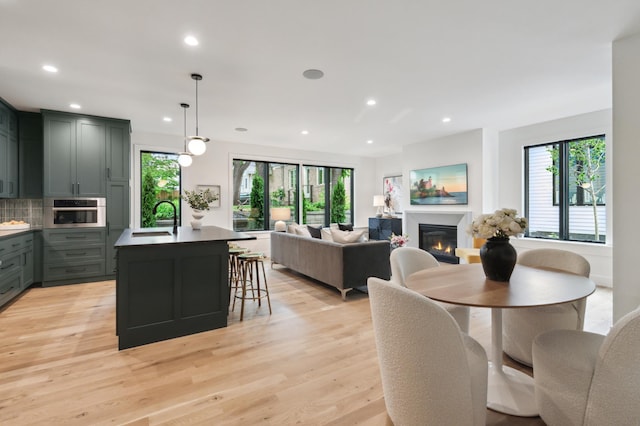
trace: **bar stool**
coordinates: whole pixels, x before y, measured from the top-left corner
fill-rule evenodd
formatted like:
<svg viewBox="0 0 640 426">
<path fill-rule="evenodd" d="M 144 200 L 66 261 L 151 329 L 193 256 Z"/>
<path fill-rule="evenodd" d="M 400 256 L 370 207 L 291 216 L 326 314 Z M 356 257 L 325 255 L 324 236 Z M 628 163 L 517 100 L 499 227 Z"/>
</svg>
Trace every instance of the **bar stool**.
<svg viewBox="0 0 640 426">
<path fill-rule="evenodd" d="M 234 294 L 234 299 L 232 307 L 234 311 L 236 298 L 241 300 L 241 308 L 240 321 L 242 321 L 244 312 L 245 300 L 257 300 L 260 308 L 262 299 L 266 297 L 269 308 L 269 313 L 272 314 L 272 310 L 270 300 L 269 293 L 263 259 L 264 259 L 263 253 L 244 253 L 237 256 L 239 264 L 239 268 L 241 275 L 241 294 L 238 295 L 240 289 L 236 288 Z M 247 291 L 247 284 L 251 285 L 251 296 Z M 261 288 L 261 283 L 260 272 L 262 272 L 262 280 L 265 288 Z"/>
<path fill-rule="evenodd" d="M 240 286 L 241 271 L 238 256 L 249 251 L 249 249 L 230 245 L 229 250 L 229 275 L 228 279 L 229 291 L 229 303 L 231 302 L 231 298 L 232 292 L 235 292 Z"/>
</svg>

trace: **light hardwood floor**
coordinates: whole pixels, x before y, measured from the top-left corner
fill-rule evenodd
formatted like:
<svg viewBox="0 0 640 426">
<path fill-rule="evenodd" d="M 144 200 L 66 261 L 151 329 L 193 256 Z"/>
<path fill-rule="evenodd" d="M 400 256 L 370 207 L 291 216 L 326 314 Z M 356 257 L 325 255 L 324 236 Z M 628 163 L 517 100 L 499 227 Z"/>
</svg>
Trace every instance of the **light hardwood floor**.
<svg viewBox="0 0 640 426">
<path fill-rule="evenodd" d="M 249 304 L 243 322 L 239 322 L 239 309 L 229 315 L 229 327 L 118 352 L 115 331 L 115 282 L 111 281 L 50 288 L 32 288 L 0 313 L 0 425 L 259 425 L 390 425 L 383 400 L 367 295 L 353 291 L 344 303 L 337 291 L 277 266 L 267 272 L 274 314 L 269 315 L 266 305 Z M 599 289 L 588 301 L 586 329 L 606 333 L 611 324 L 611 291 Z M 490 344 L 490 314 L 488 309 L 473 309 L 470 333 L 488 349 Z M 542 420 L 511 417 L 488 410 L 488 425 L 542 425 Z"/>
</svg>

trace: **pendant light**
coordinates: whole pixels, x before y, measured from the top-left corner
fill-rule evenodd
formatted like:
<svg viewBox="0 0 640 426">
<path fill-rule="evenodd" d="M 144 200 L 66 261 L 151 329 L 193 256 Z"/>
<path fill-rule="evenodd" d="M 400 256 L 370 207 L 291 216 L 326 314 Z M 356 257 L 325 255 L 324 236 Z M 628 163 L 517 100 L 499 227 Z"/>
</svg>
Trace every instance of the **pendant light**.
<svg viewBox="0 0 640 426">
<path fill-rule="evenodd" d="M 181 167 L 189 167 L 192 163 L 193 159 L 191 153 L 187 151 L 187 147 L 186 122 L 186 111 L 188 107 L 189 109 L 189 104 L 181 103 L 181 106 L 184 110 L 184 137 L 183 141 L 184 145 L 184 151 L 179 153 L 178 162 Z"/>
<path fill-rule="evenodd" d="M 196 81 L 196 135 L 189 137 L 188 149 L 190 153 L 197 156 L 203 154 L 206 150 L 206 145 L 205 143 L 209 141 L 209 138 L 203 137 L 198 135 L 198 81 L 202 80 L 202 75 L 193 73 L 195 74 L 191 74 L 191 78 Z"/>
</svg>

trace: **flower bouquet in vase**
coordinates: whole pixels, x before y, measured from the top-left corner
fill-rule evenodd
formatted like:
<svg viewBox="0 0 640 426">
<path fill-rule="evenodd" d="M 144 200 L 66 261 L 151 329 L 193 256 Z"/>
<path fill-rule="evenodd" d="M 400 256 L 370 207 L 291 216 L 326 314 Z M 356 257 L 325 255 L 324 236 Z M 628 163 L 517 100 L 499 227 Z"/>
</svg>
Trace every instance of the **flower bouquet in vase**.
<svg viewBox="0 0 640 426">
<path fill-rule="evenodd" d="M 528 225 L 527 219 L 523 217 L 517 217 L 517 210 L 504 208 L 491 214 L 484 214 L 474 219 L 468 230 L 472 236 L 486 239 L 485 243 L 480 249 L 480 256 L 483 269 L 487 278 L 495 281 L 508 282 L 515 266 L 517 259 L 517 253 L 515 249 L 510 243 L 510 237 L 522 234 Z"/>
<path fill-rule="evenodd" d="M 204 216 L 204 211 L 209 210 L 211 203 L 218 199 L 218 195 L 212 193 L 208 188 L 204 190 L 195 190 L 193 191 L 185 190 L 182 197 L 189 205 L 193 211 L 192 215 L 193 219 L 190 223 L 193 229 L 201 229 L 202 223 L 202 219 Z"/>
</svg>

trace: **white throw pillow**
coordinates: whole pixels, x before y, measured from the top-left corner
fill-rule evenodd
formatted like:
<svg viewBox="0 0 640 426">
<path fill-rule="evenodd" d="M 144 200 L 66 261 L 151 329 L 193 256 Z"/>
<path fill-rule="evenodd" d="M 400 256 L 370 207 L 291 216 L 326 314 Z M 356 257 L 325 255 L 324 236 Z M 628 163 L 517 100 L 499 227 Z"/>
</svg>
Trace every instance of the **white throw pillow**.
<svg viewBox="0 0 640 426">
<path fill-rule="evenodd" d="M 287 225 L 287 231 L 285 232 L 292 234 L 296 234 L 296 229 L 299 225 L 297 223 L 293 222 L 293 223 Z"/>
<path fill-rule="evenodd" d="M 333 238 L 332 236 L 331 229 L 329 228 L 322 228 L 321 231 L 321 239 L 326 241 L 330 241 L 333 242 Z"/>
<path fill-rule="evenodd" d="M 305 237 L 312 238 L 312 237 L 306 225 L 300 225 L 296 227 L 295 230 L 296 235 L 299 235 Z"/>
<path fill-rule="evenodd" d="M 364 234 L 365 230 L 346 231 L 342 231 L 338 229 L 331 229 L 332 238 L 334 242 L 344 244 L 355 243 L 364 241 Z"/>
</svg>

